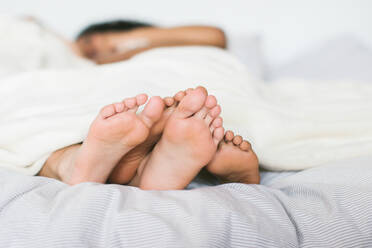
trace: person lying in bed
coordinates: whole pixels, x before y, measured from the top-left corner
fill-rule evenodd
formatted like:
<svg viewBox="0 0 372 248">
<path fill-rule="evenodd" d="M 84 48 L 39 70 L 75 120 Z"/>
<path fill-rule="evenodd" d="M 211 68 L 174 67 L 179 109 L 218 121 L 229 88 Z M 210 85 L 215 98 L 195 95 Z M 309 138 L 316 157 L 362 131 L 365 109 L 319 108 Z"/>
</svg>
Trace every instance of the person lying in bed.
<svg viewBox="0 0 372 248">
<path fill-rule="evenodd" d="M 236 136 L 230 131 L 224 133 L 223 122 L 220 116 L 221 109 L 215 97 L 208 94 L 207 90 L 202 87 L 179 92 L 173 97 L 162 98 L 154 96 L 147 102 L 147 95 L 141 94 L 104 107 L 90 126 L 89 132 L 83 143 L 71 146 L 54 152 L 48 159 L 38 175 L 55 178 L 72 185 L 84 182 L 89 182 L 126 184 L 150 190 L 169 190 L 184 189 L 203 168 L 226 182 L 238 182 L 252 184 L 256 184 L 260 181 L 257 156 L 251 148 L 249 142 L 243 140 L 241 136 Z M 139 107 L 147 103 L 140 114 L 136 113 Z"/>
<path fill-rule="evenodd" d="M 73 69 L 90 67 L 96 64 L 103 64 L 116 62 L 128 59 L 139 53 L 153 48 L 173 46 L 213 46 L 225 48 L 226 44 L 224 32 L 220 28 L 209 26 L 160 27 L 141 22 L 120 20 L 95 24 L 88 27 L 79 34 L 77 39 L 72 41 L 55 33 L 54 31 L 44 26 L 41 22 L 34 18 L 4 17 L 0 15 L 0 32 L 7 34 L 0 39 L 0 78 L 14 74 L 43 69 Z"/>
<path fill-rule="evenodd" d="M 154 26 L 150 24 L 143 22 L 123 20 L 112 21 L 93 24 L 82 30 L 78 35 L 76 41 L 73 45 L 74 49 L 79 52 L 85 57 L 93 61 L 98 64 L 103 64 L 116 62 L 128 59 L 137 54 L 150 49 L 159 47 L 182 46 L 198 45 L 203 46 L 214 46 L 222 48 L 226 48 L 226 38 L 224 32 L 218 28 L 210 26 L 183 26 L 166 28 Z"/>
</svg>

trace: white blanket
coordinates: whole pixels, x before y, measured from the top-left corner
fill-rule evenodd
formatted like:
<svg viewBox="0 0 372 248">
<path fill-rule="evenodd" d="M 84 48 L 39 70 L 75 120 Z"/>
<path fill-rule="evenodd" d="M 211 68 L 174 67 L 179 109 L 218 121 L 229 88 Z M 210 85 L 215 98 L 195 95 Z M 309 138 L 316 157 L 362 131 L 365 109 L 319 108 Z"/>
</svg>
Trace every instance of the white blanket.
<svg viewBox="0 0 372 248">
<path fill-rule="evenodd" d="M 142 92 L 163 96 L 172 95 L 179 90 L 200 85 L 204 86 L 217 97 L 222 107 L 225 127 L 240 133 L 251 142 L 264 168 L 276 170 L 297 170 L 321 165 L 331 161 L 372 154 L 372 85 L 349 82 L 334 84 L 327 83 L 315 84 L 288 81 L 268 85 L 254 78 L 247 72 L 245 67 L 224 51 L 214 48 L 185 47 L 156 49 L 142 54 L 126 62 L 105 66 L 72 70 L 55 70 L 24 73 L 20 75 L 0 79 L 0 96 L 2 100 L 0 107 L 0 165 L 30 175 L 36 174 L 51 153 L 60 148 L 83 141 L 92 120 L 102 106 Z"/>
</svg>

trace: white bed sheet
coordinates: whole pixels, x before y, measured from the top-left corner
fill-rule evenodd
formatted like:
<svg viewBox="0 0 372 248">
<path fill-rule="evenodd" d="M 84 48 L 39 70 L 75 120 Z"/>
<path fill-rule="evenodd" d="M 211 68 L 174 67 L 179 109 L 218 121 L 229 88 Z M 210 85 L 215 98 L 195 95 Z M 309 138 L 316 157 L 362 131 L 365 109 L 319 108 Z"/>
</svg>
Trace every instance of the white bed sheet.
<svg viewBox="0 0 372 248">
<path fill-rule="evenodd" d="M 275 177 L 263 185 L 228 184 L 217 186 L 207 186 L 191 190 L 175 191 L 143 191 L 133 187 L 85 183 L 74 186 L 69 186 L 52 179 L 27 176 L 0 170 L 0 247 L 157 247 L 352 247 L 370 247 L 372 243 L 372 210 L 370 206 L 372 202 L 372 166 L 370 159 L 360 158 L 339 164 L 310 169 L 283 177 Z"/>
</svg>

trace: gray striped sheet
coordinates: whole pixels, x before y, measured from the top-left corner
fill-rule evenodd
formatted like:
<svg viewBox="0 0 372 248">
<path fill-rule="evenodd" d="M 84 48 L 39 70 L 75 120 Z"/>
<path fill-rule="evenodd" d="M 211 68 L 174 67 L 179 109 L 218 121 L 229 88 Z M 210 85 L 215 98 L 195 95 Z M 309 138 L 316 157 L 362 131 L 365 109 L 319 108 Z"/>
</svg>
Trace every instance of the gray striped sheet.
<svg viewBox="0 0 372 248">
<path fill-rule="evenodd" d="M 297 173 L 289 173 L 276 177 L 271 173 L 263 173 L 265 185 L 228 184 L 217 186 L 208 186 L 190 190 L 178 191 L 144 191 L 131 187 L 115 185 L 105 185 L 86 183 L 71 187 L 55 180 L 38 177 L 30 177 L 0 170 L 0 247 L 338 247 L 372 247 L 372 168 L 370 160 L 357 159 L 325 167 L 315 168 Z"/>
</svg>

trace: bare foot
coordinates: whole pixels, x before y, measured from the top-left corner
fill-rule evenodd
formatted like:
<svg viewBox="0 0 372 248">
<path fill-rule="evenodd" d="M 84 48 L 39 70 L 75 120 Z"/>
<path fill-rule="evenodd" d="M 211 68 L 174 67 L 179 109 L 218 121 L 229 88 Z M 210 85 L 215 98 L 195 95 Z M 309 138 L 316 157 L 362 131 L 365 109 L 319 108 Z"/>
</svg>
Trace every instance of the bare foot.
<svg viewBox="0 0 372 248">
<path fill-rule="evenodd" d="M 218 149 L 216 154 L 212 160 L 206 167 L 207 170 L 221 179 L 226 182 L 239 182 L 249 184 L 259 184 L 260 180 L 258 159 L 256 155 L 252 149 L 250 143 L 244 140 L 238 134 L 236 137 L 232 131 L 227 131 L 225 135 L 224 140 L 220 142 Z"/>
<path fill-rule="evenodd" d="M 136 112 L 139 106 L 145 104 L 147 97 L 144 93 L 135 97 L 126 99 L 122 102 L 109 105 L 103 108 L 91 125 L 88 135 L 84 142 L 76 151 L 75 156 L 70 156 L 71 162 L 66 164 L 60 172 L 59 177 L 65 182 L 71 184 L 75 184 L 83 182 L 94 182 L 105 183 L 109 175 L 114 167 L 123 156 L 147 138 L 153 124 L 160 119 L 164 108 L 163 100 L 159 97 L 152 97 L 146 105 L 143 111 L 137 115 Z"/>
<path fill-rule="evenodd" d="M 152 152 L 144 168 L 137 185 L 143 189 L 161 190 L 176 189 L 182 189 L 188 185 L 197 174 L 213 157 L 219 143 L 223 137 L 224 130 L 222 126 L 222 118 L 218 117 L 221 111 L 214 96 L 207 96 L 207 92 L 203 87 L 199 87 L 194 90 L 188 90 L 187 94 L 182 100 L 169 118 L 164 130 L 162 137 Z"/>
<path fill-rule="evenodd" d="M 117 184 L 128 184 L 133 178 L 136 174 L 139 167 L 144 165 L 147 160 L 147 157 L 150 153 L 156 144 L 160 139 L 164 129 L 166 123 L 171 115 L 178 105 L 179 102 L 183 99 L 186 94 L 186 91 L 180 91 L 172 97 L 168 97 L 164 98 L 165 108 L 161 117 L 152 127 L 150 130 L 150 133 L 147 139 L 141 144 L 136 147 L 125 155 L 124 156 L 115 167 L 109 177 L 109 182 Z M 142 171 L 142 168 L 139 169 Z"/>
</svg>

